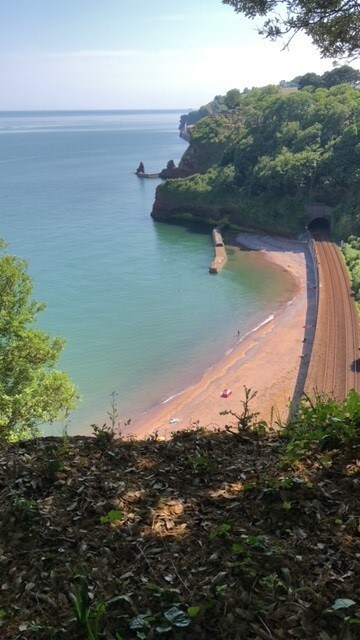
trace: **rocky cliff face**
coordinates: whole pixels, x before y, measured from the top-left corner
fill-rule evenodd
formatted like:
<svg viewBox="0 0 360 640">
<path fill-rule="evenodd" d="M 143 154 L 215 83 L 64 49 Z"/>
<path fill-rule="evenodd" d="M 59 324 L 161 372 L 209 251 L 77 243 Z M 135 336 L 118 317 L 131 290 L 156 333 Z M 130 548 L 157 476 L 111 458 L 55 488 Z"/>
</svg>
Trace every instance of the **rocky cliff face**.
<svg viewBox="0 0 360 640">
<path fill-rule="evenodd" d="M 211 220 L 220 222 L 222 219 L 222 214 L 226 215 L 227 219 L 231 219 L 232 212 L 226 211 L 221 212 L 217 206 L 213 207 L 197 203 L 193 204 L 188 202 L 186 198 L 182 200 L 179 198 L 174 199 L 170 204 L 168 198 L 163 198 L 161 190 L 157 188 L 151 216 L 155 220 L 164 221 L 176 216 L 190 214 L 200 220 Z"/>
<path fill-rule="evenodd" d="M 187 177 L 197 173 L 205 173 L 210 167 L 221 159 L 225 147 L 215 148 L 207 144 L 198 143 L 190 138 L 190 142 L 189 146 L 183 155 L 179 164 L 179 168 L 181 172 L 181 177 Z"/>
<path fill-rule="evenodd" d="M 174 184 L 165 183 L 157 187 L 151 216 L 157 219 L 165 219 L 179 213 L 188 212 L 204 218 L 210 215 L 216 219 L 220 216 L 217 206 L 209 207 L 209 201 L 205 205 L 200 198 L 193 197 L 192 191 L 185 188 L 180 184 L 182 179 L 199 174 L 204 174 L 222 159 L 224 152 L 231 142 L 238 129 L 238 124 L 234 123 L 230 116 L 211 116 L 201 119 L 191 130 L 189 145 L 182 157 L 178 167 L 175 167 L 174 163 L 169 162 L 166 169 L 161 172 L 160 177 L 173 179 L 180 178 L 181 180 L 170 180 Z"/>
</svg>

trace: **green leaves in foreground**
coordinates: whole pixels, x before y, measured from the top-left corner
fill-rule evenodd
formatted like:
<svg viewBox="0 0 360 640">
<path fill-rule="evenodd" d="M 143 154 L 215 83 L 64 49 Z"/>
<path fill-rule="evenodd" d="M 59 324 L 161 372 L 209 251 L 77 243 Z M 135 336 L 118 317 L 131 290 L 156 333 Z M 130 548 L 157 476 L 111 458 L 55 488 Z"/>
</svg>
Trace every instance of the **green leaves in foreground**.
<svg viewBox="0 0 360 640">
<path fill-rule="evenodd" d="M 111 510 L 105 515 L 100 517 L 100 521 L 102 525 L 103 524 L 109 523 L 109 524 L 122 520 L 124 517 L 124 513 L 118 510 Z"/>
<path fill-rule="evenodd" d="M 360 395 L 352 388 L 343 402 L 322 396 L 318 396 L 314 403 L 308 396 L 304 396 L 299 406 L 298 411 L 283 431 L 282 435 L 288 442 L 286 446 L 287 455 L 291 458 L 296 459 L 306 455 L 315 450 L 319 452 L 339 448 L 360 438 Z"/>
<path fill-rule="evenodd" d="M 102 601 L 97 605 L 92 604 L 90 596 L 87 578 L 84 575 L 80 574 L 75 577 L 77 585 L 73 592 L 67 593 L 67 598 L 72 606 L 76 621 L 80 630 L 81 630 L 87 640 L 99 640 L 100 636 L 100 623 L 104 613 L 105 613 L 105 605 Z"/>
<path fill-rule="evenodd" d="M 38 428 L 40 424 L 66 419 L 69 411 L 75 407 L 79 399 L 78 392 L 67 374 L 54 369 L 56 363 L 59 359 L 66 340 L 60 337 L 53 337 L 44 331 L 34 327 L 38 314 L 46 306 L 31 299 L 33 287 L 32 280 L 27 273 L 27 261 L 11 255 L 3 255 L 0 260 L 0 441 L 12 441 L 39 434 Z M 4 248 L 4 243 L 0 239 L 0 248 Z"/>
<path fill-rule="evenodd" d="M 173 605 L 172 607 L 164 612 L 159 619 L 159 615 L 153 615 L 139 614 L 132 619 L 129 626 L 133 630 L 137 632 L 137 638 L 142 639 L 148 637 L 146 632 L 155 627 L 156 632 L 159 634 L 167 634 L 171 631 L 174 631 L 188 627 L 191 623 L 191 619 L 195 617 L 199 613 L 200 607 L 189 607 L 186 613 L 180 609 L 178 605 Z"/>
</svg>

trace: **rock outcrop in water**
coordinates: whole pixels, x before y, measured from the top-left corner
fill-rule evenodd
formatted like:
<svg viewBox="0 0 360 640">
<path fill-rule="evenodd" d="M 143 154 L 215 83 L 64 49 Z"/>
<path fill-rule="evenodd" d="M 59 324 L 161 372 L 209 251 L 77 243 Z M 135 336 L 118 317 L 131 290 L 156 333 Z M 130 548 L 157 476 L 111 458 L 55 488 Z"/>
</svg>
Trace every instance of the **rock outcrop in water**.
<svg viewBox="0 0 360 640">
<path fill-rule="evenodd" d="M 136 171 L 137 176 L 140 173 L 145 173 L 145 168 L 143 162 L 140 162 L 138 167 Z"/>
</svg>

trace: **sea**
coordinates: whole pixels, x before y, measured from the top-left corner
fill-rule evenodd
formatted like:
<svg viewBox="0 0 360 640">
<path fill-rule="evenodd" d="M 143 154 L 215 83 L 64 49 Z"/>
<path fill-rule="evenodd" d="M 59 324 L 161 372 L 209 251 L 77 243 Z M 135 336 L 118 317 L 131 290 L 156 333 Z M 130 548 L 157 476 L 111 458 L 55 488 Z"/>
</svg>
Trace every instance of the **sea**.
<svg viewBox="0 0 360 640">
<path fill-rule="evenodd" d="M 234 347 L 239 335 L 244 335 L 266 320 L 289 293 L 289 280 L 281 270 L 259 259 L 251 252 L 230 250 L 228 265 L 217 275 L 210 275 L 208 270 L 213 257 L 211 231 L 207 226 L 154 222 L 150 215 L 158 180 L 141 180 L 134 174 L 141 160 L 149 173 L 159 172 L 171 158 L 177 165 L 188 144 L 178 136 L 179 115 L 189 110 L 158 110 L 0 112 L 0 234 L 9 244 L 7 251 L 26 259 L 34 285 L 34 299 L 47 303 L 47 309 L 38 316 L 38 326 L 53 334 L 65 336 L 67 343 L 57 367 L 68 372 L 81 393 L 82 402 L 65 423 L 44 426 L 45 435 L 58 435 L 66 428 L 71 435 L 91 433 L 91 424 L 108 424 L 111 400 L 115 399 L 119 420 L 134 419 L 195 383 L 205 372 Z"/>
</svg>

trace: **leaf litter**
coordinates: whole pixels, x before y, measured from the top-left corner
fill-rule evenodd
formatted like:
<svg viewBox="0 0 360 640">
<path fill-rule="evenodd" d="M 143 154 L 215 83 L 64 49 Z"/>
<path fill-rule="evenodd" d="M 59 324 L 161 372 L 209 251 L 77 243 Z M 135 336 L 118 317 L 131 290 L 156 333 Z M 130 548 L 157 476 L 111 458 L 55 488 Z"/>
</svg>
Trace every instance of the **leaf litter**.
<svg viewBox="0 0 360 640">
<path fill-rule="evenodd" d="M 80 640 L 84 638 L 114 640 L 170 638 L 233 640 L 354 640 L 359 632 L 359 470 L 356 447 L 328 453 L 326 466 L 317 454 L 293 463 L 284 459 L 281 438 L 275 434 L 260 436 L 249 432 L 245 440 L 228 431 L 207 432 L 197 427 L 175 433 L 170 440 L 108 440 L 106 447 L 93 437 L 41 438 L 12 445 L 0 451 L 0 633 L 2 640 Z"/>
</svg>

